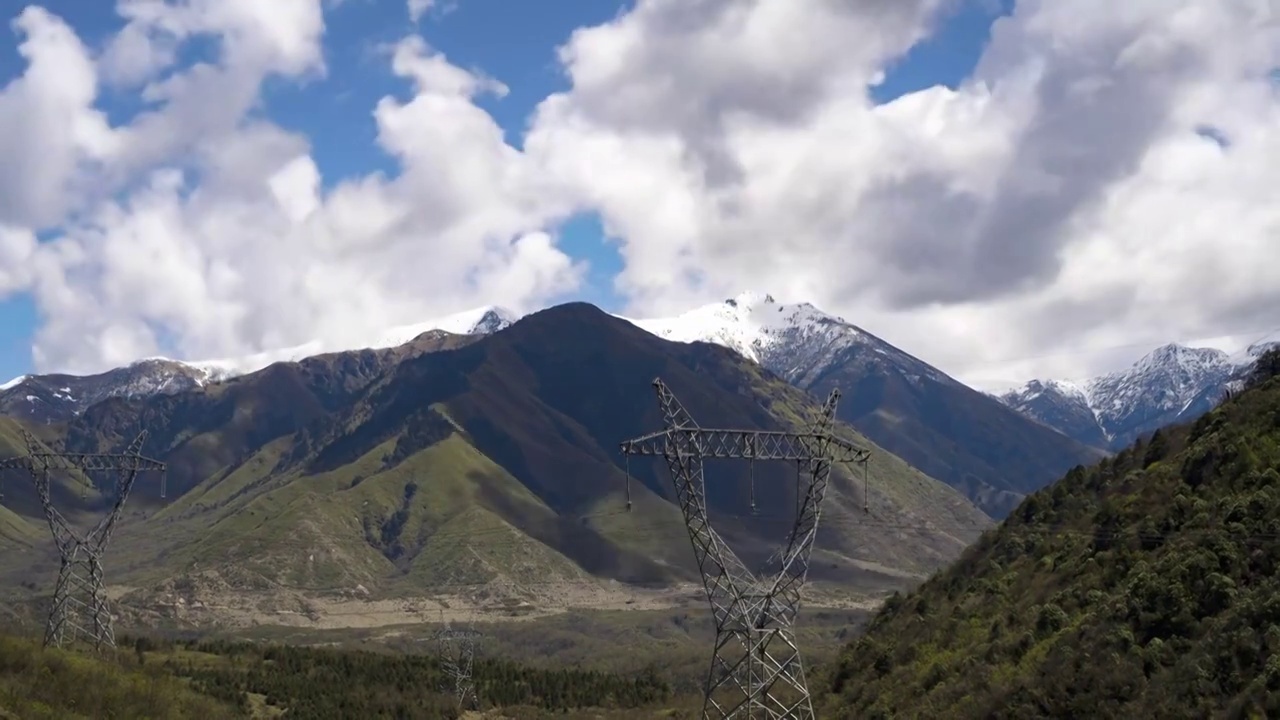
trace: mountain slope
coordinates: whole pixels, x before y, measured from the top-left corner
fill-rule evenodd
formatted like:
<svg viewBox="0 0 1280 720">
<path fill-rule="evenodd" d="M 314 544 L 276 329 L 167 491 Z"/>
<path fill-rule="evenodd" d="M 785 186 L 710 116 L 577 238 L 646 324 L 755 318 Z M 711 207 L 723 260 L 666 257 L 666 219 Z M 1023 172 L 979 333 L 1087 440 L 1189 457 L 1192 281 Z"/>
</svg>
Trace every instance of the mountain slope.
<svg viewBox="0 0 1280 720">
<path fill-rule="evenodd" d="M 1029 419 L 841 318 L 830 316 L 808 304 L 780 305 L 769 295 L 746 293 L 722 303 L 706 306 L 672 319 L 631 321 L 669 340 L 714 342 L 739 351 L 790 382 L 819 396 L 838 386 L 847 393 L 838 415 L 878 444 L 930 475 L 960 490 L 990 514 L 1002 517 L 1026 493 L 1042 487 L 1073 466 L 1100 458 L 1099 452 Z"/>
<path fill-rule="evenodd" d="M 251 588 L 338 590 L 400 596 L 480 583 L 518 589 L 607 578 L 650 584 L 697 578 L 670 482 L 655 461 L 633 461 L 635 510 L 624 512 L 621 440 L 662 427 L 651 380 L 660 375 L 706 426 L 799 428 L 818 410 L 816 400 L 721 346 L 669 343 L 583 303 L 537 312 L 502 331 L 449 349 L 409 354 L 394 364 L 382 364 L 376 351 L 337 354 L 286 363 L 195 391 L 145 398 L 107 400 L 88 409 L 66 426 L 64 448 L 98 452 L 148 428 L 146 453 L 169 463 L 170 501 L 160 502 L 153 486 L 136 486 L 129 507 L 146 515 L 126 523 L 113 542 L 113 581 L 177 591 L 173 576 Z M 874 446 L 867 515 L 862 512 L 863 488 L 846 468 L 838 468 L 821 529 L 813 577 L 867 590 L 903 586 L 951 559 L 990 522 L 962 496 Z M 750 515 L 744 467 L 712 463 L 708 473 L 709 504 L 718 528 L 748 561 L 762 562 L 773 551 L 795 502 L 795 468 L 785 463 L 760 463 L 756 469 L 759 515 Z M 865 445 L 849 428 L 839 431 Z"/>
<path fill-rule="evenodd" d="M 1280 707 L 1280 575 L 1280 546 L 1274 539 L 1280 516 L 1280 351 L 1261 360 L 1252 387 L 1191 424 L 1168 428 L 1088 470 L 1073 470 L 1062 481 L 1028 498 L 998 529 L 987 533 L 954 564 L 905 597 L 888 602 L 862 638 L 848 648 L 834 674 L 831 717 L 1091 717 L 1260 717 Z"/>
</svg>

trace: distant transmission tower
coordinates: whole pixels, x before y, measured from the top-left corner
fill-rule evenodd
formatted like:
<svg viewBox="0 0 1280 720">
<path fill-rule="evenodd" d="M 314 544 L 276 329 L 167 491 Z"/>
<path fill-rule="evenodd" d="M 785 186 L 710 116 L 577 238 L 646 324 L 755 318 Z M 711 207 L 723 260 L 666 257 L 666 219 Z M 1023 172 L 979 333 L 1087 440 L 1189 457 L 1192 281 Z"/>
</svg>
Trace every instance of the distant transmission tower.
<svg viewBox="0 0 1280 720">
<path fill-rule="evenodd" d="M 710 671 L 705 684 L 704 718 L 815 718 L 794 631 L 794 625 L 833 461 L 867 463 L 869 453 L 828 433 L 840 393 L 832 391 L 820 416 L 805 433 L 700 428 L 660 379 L 654 381 L 666 429 L 621 443 L 626 456 L 662 456 L 667 462 L 714 617 L 716 639 Z M 744 458 L 752 460 L 794 460 L 806 470 L 807 482 L 801 482 L 798 514 L 781 558 L 781 568 L 771 577 L 756 577 L 712 529 L 707 511 L 703 458 Z"/>
<path fill-rule="evenodd" d="M 44 451 L 32 436 L 24 432 L 28 455 L 0 461 L 0 470 L 24 470 L 32 477 L 61 557 L 61 564 L 44 638 L 45 646 L 61 646 L 81 638 L 97 649 L 115 646 L 111 615 L 103 579 L 102 556 L 138 474 L 144 471 L 165 471 L 164 463 L 141 456 L 140 451 L 147 434 L 143 431 L 122 454 L 61 454 Z M 114 500 L 109 512 L 88 533 L 79 533 L 54 506 L 51 495 L 51 472 L 82 473 L 88 483 L 92 473 L 110 473 L 114 478 Z M 165 494 L 163 474 L 161 480 L 161 497 Z"/>
<path fill-rule="evenodd" d="M 472 678 L 475 649 L 480 633 L 473 629 L 452 629 L 448 622 L 444 620 L 443 626 L 435 635 L 443 670 L 452 681 L 460 709 L 476 709 L 479 703 Z"/>
</svg>

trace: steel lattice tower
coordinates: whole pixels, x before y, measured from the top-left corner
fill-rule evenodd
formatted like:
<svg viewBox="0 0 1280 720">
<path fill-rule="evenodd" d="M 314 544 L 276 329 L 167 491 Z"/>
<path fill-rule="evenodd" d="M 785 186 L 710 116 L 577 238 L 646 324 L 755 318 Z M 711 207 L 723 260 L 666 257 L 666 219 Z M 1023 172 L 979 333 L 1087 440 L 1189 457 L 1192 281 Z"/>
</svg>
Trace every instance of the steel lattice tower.
<svg viewBox="0 0 1280 720">
<path fill-rule="evenodd" d="M 103 579 L 102 556 L 138 474 L 145 471 L 164 471 L 166 465 L 139 454 L 146 435 L 145 430 L 121 454 L 59 454 L 45 451 L 30 434 L 23 432 L 28 455 L 0 461 L 0 470 L 24 470 L 32 477 L 62 560 L 44 638 L 44 646 L 61 646 L 82 638 L 96 649 L 115 646 L 112 619 Z M 53 505 L 50 474 L 54 472 L 109 473 L 114 475 L 114 499 L 108 513 L 86 533 L 79 533 Z M 162 475 L 161 496 L 165 492 Z"/>
<path fill-rule="evenodd" d="M 665 430 L 623 442 L 622 451 L 628 456 L 663 456 L 669 469 L 713 614 L 717 633 L 711 666 L 705 685 L 704 718 L 815 718 L 793 629 L 833 462 L 867 462 L 869 453 L 828 433 L 840 393 L 834 390 L 824 404 L 820 417 L 803 433 L 700 428 L 660 378 L 653 382 L 664 417 Z M 741 458 L 755 460 L 794 460 L 804 468 L 796 519 L 780 558 L 781 568 L 769 578 L 751 573 L 711 526 L 707 511 L 703 458 Z"/>
<path fill-rule="evenodd" d="M 453 680 L 453 689 L 459 704 L 459 709 L 475 709 L 479 703 L 472 676 L 476 644 L 480 637 L 480 633 L 473 629 L 453 629 L 446 620 L 443 627 L 435 633 L 442 667 L 447 676 Z"/>
</svg>

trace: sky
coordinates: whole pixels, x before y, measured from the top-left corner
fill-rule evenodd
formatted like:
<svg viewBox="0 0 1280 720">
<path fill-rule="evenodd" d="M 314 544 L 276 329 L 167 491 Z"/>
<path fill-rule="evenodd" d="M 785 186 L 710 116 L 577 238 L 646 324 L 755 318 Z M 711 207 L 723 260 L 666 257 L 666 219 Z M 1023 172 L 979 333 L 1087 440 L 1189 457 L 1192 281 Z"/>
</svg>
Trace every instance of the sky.
<svg viewBox="0 0 1280 720">
<path fill-rule="evenodd" d="M 1168 341 L 1239 347 L 1280 327 L 1280 42 L 1278 0 L 869 0 L 558 0 L 551 4 L 503 0 L 52 0 L 2 6 L 10 42 L 0 42 L 0 379 L 34 371 L 94 372 L 144 357 L 227 358 L 312 341 L 354 346 L 385 329 L 490 304 L 523 312 L 579 299 L 631 317 L 665 317 L 751 290 L 818 305 L 969 382 L 1085 376 L 1117 367 Z"/>
</svg>

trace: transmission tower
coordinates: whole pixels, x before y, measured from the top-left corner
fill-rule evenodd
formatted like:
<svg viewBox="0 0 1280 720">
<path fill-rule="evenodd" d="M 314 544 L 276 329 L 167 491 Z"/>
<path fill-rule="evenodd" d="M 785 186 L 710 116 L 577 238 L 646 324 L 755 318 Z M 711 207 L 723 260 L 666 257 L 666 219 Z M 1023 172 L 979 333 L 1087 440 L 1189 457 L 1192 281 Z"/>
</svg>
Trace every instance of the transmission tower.
<svg viewBox="0 0 1280 720">
<path fill-rule="evenodd" d="M 452 628 L 448 622 L 444 620 L 442 628 L 435 633 L 438 650 L 444 672 L 453 682 L 453 689 L 458 701 L 460 710 L 478 708 L 478 699 L 472 678 L 472 672 L 476 645 L 481 633 L 471 628 L 461 629 Z"/>
<path fill-rule="evenodd" d="M 120 454 L 51 453 L 44 450 L 30 434 L 23 432 L 28 454 L 0 461 L 0 472 L 7 470 L 25 470 L 33 480 L 60 555 L 61 564 L 44 638 L 45 646 L 61 646 L 81 638 L 98 650 L 115 646 L 111 615 L 103 579 L 102 556 L 138 474 L 144 471 L 164 471 L 166 465 L 139 454 L 146 435 L 145 430 Z M 86 533 L 78 532 L 53 505 L 50 475 L 55 472 L 78 473 L 90 478 L 92 473 L 108 473 L 114 478 L 114 498 L 108 513 Z M 161 497 L 165 494 L 163 473 L 161 479 Z"/>
<path fill-rule="evenodd" d="M 867 463 L 869 453 L 828 433 L 840 393 L 834 390 L 824 404 L 820 417 L 803 433 L 768 431 L 708 429 L 699 427 L 660 378 L 654 382 L 666 429 L 621 443 L 625 456 L 660 456 L 666 459 L 713 614 L 717 637 L 705 688 L 703 718 L 815 718 L 793 630 L 833 461 Z M 795 460 L 803 469 L 795 523 L 780 554 L 781 568 L 769 577 L 758 577 L 740 560 L 713 529 L 708 518 L 703 459 Z M 751 496 L 754 505 L 754 465 Z"/>
</svg>

